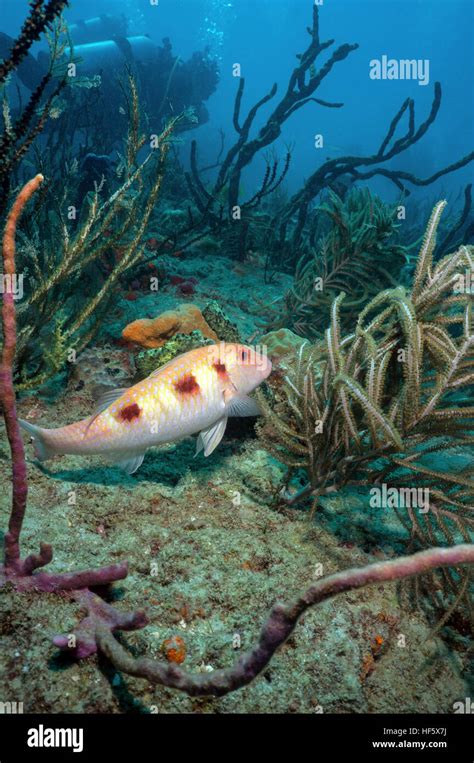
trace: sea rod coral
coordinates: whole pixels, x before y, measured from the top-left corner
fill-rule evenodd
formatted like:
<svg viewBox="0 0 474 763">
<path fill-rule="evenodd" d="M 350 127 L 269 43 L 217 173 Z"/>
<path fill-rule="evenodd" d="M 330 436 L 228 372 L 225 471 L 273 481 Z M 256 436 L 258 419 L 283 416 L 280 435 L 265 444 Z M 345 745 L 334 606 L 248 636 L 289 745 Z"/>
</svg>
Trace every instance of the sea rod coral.
<svg viewBox="0 0 474 763">
<path fill-rule="evenodd" d="M 3 294 L 2 312 L 3 346 L 0 368 L 0 400 L 5 421 L 7 434 L 12 454 L 12 509 L 8 530 L 4 542 L 4 562 L 0 567 L 0 584 L 11 581 L 18 590 L 35 589 L 41 591 L 83 589 L 90 585 L 101 585 L 123 578 L 127 575 L 127 564 L 114 565 L 96 571 L 90 570 L 69 574 L 52 574 L 40 573 L 33 576 L 35 570 L 48 564 L 52 559 L 52 549 L 49 544 L 41 543 L 39 554 L 32 554 L 22 560 L 20 554 L 20 536 L 25 513 L 28 492 L 23 442 L 21 438 L 16 411 L 16 403 L 13 382 L 13 369 L 16 346 L 16 321 L 13 290 L 6 288 Z M 5 285 L 15 276 L 15 235 L 17 222 L 27 202 L 43 182 L 43 175 L 37 175 L 22 188 L 9 214 L 4 233 L 2 253 L 3 257 L 3 277 Z"/>
<path fill-rule="evenodd" d="M 39 554 L 32 554 L 22 559 L 20 553 L 20 536 L 26 508 L 28 489 L 25 456 L 18 423 L 12 370 L 16 345 L 16 320 L 13 293 L 7 289 L 3 293 L 2 322 L 4 340 L 0 368 L 0 400 L 12 456 L 12 507 L 8 530 L 4 543 L 4 562 L 0 566 L 0 586 L 10 583 L 17 591 L 67 592 L 85 607 L 88 614 L 77 627 L 74 634 L 54 637 L 54 644 L 60 648 L 70 650 L 79 658 L 87 657 L 99 650 L 108 657 L 117 669 L 152 682 L 179 689 L 191 695 L 222 695 L 248 684 L 260 673 L 278 648 L 289 636 L 300 618 L 307 609 L 342 592 L 371 584 L 415 576 L 435 568 L 474 563 L 474 544 L 463 544 L 446 548 L 435 548 L 410 556 L 382 562 L 358 569 L 346 570 L 322 579 L 289 604 L 275 603 L 261 632 L 258 644 L 229 668 L 206 674 L 190 674 L 173 664 L 144 658 L 134 659 L 114 637 L 114 631 L 136 629 L 144 626 L 148 620 L 143 612 L 125 613 L 108 604 L 89 588 L 127 577 L 127 564 L 67 574 L 35 572 L 53 560 L 51 545 L 42 542 Z M 17 221 L 29 199 L 39 187 L 43 179 L 39 174 L 21 189 L 7 219 L 2 248 L 4 276 L 12 278 L 15 273 L 15 233 Z"/>
</svg>

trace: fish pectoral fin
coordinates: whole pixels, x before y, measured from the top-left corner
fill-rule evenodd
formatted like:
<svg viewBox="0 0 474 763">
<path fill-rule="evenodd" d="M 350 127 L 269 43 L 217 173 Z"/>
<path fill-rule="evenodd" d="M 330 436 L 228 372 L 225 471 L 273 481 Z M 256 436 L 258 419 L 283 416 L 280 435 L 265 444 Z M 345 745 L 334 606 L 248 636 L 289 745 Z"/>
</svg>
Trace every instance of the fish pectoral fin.
<svg viewBox="0 0 474 763">
<path fill-rule="evenodd" d="M 112 464 L 117 466 L 129 475 L 133 474 L 139 469 L 143 462 L 146 452 L 147 451 L 141 452 L 121 453 L 110 457 L 109 459 Z"/>
<path fill-rule="evenodd" d="M 198 437 L 195 456 L 197 456 L 203 449 L 205 457 L 209 456 L 219 444 L 224 434 L 227 423 L 227 417 L 223 417 L 206 429 L 201 431 Z"/>
<path fill-rule="evenodd" d="M 236 395 L 227 402 L 225 411 L 227 416 L 236 417 L 248 417 L 261 415 L 261 411 L 257 402 L 253 399 L 246 395 Z"/>
</svg>

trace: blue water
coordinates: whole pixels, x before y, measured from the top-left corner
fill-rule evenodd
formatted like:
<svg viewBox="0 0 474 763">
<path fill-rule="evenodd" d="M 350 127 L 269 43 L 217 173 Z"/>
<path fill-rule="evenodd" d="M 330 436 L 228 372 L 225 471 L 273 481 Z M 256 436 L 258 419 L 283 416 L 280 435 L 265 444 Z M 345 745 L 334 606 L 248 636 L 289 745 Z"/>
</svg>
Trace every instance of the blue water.
<svg viewBox="0 0 474 763">
<path fill-rule="evenodd" d="M 344 102 L 344 108 L 329 109 L 310 103 L 292 116 L 283 126 L 282 137 L 273 146 L 280 155 L 286 142 L 293 144 L 293 156 L 286 187 L 289 192 L 297 190 L 308 175 L 326 158 L 347 154 L 373 153 L 384 135 L 390 120 L 406 97 L 415 98 L 417 125 L 429 114 L 435 81 L 440 80 L 443 90 L 441 110 L 436 121 L 422 140 L 389 165 L 426 177 L 472 150 L 474 115 L 472 68 L 473 53 L 474 3 L 470 0 L 325 0 L 320 7 L 321 40 L 335 38 L 335 45 L 356 42 L 361 46 L 345 60 L 335 66 L 316 94 L 320 98 Z M 213 160 L 220 129 L 224 129 L 228 146 L 235 136 L 231 119 L 237 81 L 232 75 L 232 64 L 239 63 L 246 81 L 243 113 L 268 91 L 275 81 L 280 86 L 277 95 L 261 112 L 255 123 L 256 129 L 284 91 L 291 71 L 296 62 L 295 54 L 302 51 L 310 41 L 305 27 L 311 22 L 312 0 L 161 0 L 153 7 L 148 0 L 84 0 L 72 3 L 65 16 L 70 22 L 104 13 L 127 16 L 129 34 L 147 34 L 159 44 L 163 37 L 170 37 L 174 53 L 186 59 L 195 51 L 210 46 L 210 55 L 219 60 L 220 86 L 206 103 L 211 119 L 186 138 L 181 150 L 185 162 L 189 149 L 189 139 L 197 138 L 203 164 Z M 369 61 L 385 54 L 390 58 L 430 59 L 429 85 L 424 86 L 409 80 L 376 81 L 369 79 Z M 442 179 L 421 192 L 432 197 L 455 194 L 472 178 L 472 164 Z M 2 31 L 15 36 L 28 6 L 26 0 L 0 0 Z M 260 155 L 244 174 L 245 191 L 251 191 L 261 179 L 263 159 Z M 397 196 L 397 190 L 387 180 L 372 181 L 372 187 L 387 199 Z M 315 133 L 324 134 L 324 149 L 314 149 Z M 329 57 L 326 50 L 316 62 L 321 64 Z"/>
</svg>

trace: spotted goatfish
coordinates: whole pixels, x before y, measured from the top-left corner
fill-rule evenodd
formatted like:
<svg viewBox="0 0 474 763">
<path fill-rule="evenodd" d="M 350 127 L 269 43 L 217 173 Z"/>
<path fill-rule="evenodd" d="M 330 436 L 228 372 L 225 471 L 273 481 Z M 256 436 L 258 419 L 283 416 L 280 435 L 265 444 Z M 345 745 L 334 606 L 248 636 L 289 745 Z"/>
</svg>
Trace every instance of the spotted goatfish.
<svg viewBox="0 0 474 763">
<path fill-rule="evenodd" d="M 98 402 L 96 411 L 86 419 L 57 429 L 45 429 L 20 419 L 20 424 L 32 437 L 36 456 L 42 461 L 61 454 L 103 455 L 130 475 L 139 469 L 148 448 L 174 442 L 199 432 L 196 454 L 203 450 L 206 457 L 212 453 L 224 436 L 228 416 L 257 416 L 260 412 L 257 403 L 248 396 L 271 372 L 272 366 L 266 355 L 245 345 L 221 343 L 192 350 L 177 357 L 154 372 L 144 380 L 129 388 L 108 391 Z"/>
</svg>

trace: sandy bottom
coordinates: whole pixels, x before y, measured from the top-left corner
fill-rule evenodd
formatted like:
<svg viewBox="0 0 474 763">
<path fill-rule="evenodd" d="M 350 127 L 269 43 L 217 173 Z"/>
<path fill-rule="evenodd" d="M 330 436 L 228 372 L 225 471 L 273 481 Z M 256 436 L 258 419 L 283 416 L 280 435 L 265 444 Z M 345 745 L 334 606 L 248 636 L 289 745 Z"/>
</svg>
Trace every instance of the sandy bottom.
<svg viewBox="0 0 474 763">
<path fill-rule="evenodd" d="M 281 476 L 281 468 L 266 455 L 252 435 L 251 424 L 231 430 L 211 459 L 194 458 L 194 443 L 187 440 L 168 453 L 150 451 L 141 470 L 130 478 L 96 460 L 65 456 L 48 463 L 47 469 L 30 460 L 28 467 L 30 486 L 28 512 L 23 535 L 23 553 L 37 550 L 40 539 L 53 544 L 55 555 L 51 570 L 65 571 L 129 560 L 130 576 L 113 587 L 116 606 L 126 609 L 146 608 L 151 623 L 141 631 L 124 634 L 123 642 L 135 654 L 161 657 L 162 643 L 177 634 L 185 641 L 187 655 L 183 666 L 192 672 L 228 666 L 257 639 L 260 625 L 276 598 L 288 599 L 318 576 L 377 559 L 390 552 L 389 531 L 382 548 L 362 519 L 363 497 L 337 495 L 311 523 L 301 510 L 282 514 L 273 508 L 271 499 Z M 273 712 L 451 712 L 453 702 L 469 695 L 466 675 L 467 653 L 461 636 L 454 644 L 427 638 L 430 628 L 423 612 L 410 610 L 394 583 L 343 595 L 308 613 L 266 670 L 251 686 L 221 699 L 197 699 L 118 674 L 103 658 L 92 657 L 78 664 L 60 654 L 50 641 L 56 633 L 70 632 L 80 617 L 79 605 L 59 595 L 17 594 L 6 588 L 0 591 L 0 680 L 3 701 L 23 702 L 25 712 Z M 71 397 L 52 405 L 31 398 L 20 403 L 20 415 L 31 415 L 53 426 L 71 420 Z M 7 444 L 2 431 L 0 458 L 3 489 L 0 496 L 0 525 L 6 527 L 9 508 L 9 462 Z M 75 417 L 88 414 L 91 401 L 79 394 L 73 399 Z"/>
</svg>

